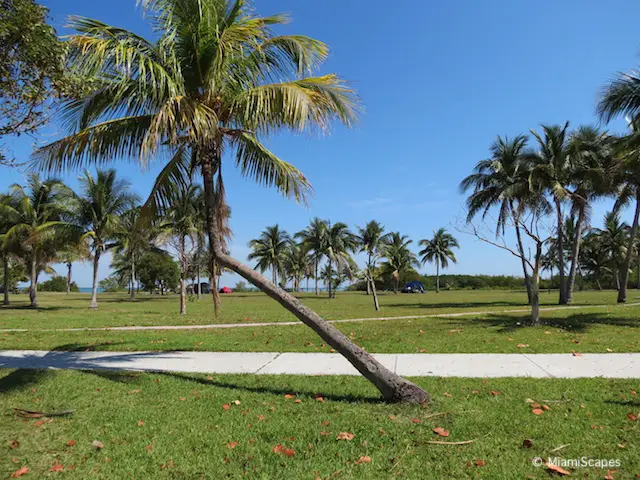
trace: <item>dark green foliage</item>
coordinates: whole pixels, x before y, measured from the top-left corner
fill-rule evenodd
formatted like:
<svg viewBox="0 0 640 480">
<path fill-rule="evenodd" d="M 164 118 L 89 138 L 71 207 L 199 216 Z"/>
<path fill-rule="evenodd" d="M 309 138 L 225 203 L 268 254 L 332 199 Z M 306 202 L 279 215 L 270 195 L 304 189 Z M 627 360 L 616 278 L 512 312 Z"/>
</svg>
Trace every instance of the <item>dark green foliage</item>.
<svg viewBox="0 0 640 480">
<path fill-rule="evenodd" d="M 177 262 L 167 253 L 145 253 L 141 258 L 138 272 L 140 281 L 146 291 L 152 292 L 158 290 L 162 293 L 168 290 L 176 290 L 179 281 L 180 271 Z"/>
<path fill-rule="evenodd" d="M 67 292 L 67 279 L 62 276 L 53 276 L 52 278 L 38 285 L 38 290 L 45 292 Z M 70 289 L 73 292 L 79 292 L 79 288 L 75 282 L 71 282 Z"/>
<path fill-rule="evenodd" d="M 112 293 L 123 291 L 125 287 L 123 284 L 123 280 L 117 275 L 111 275 L 105 279 L 101 280 L 98 285 L 103 292 Z"/>
</svg>

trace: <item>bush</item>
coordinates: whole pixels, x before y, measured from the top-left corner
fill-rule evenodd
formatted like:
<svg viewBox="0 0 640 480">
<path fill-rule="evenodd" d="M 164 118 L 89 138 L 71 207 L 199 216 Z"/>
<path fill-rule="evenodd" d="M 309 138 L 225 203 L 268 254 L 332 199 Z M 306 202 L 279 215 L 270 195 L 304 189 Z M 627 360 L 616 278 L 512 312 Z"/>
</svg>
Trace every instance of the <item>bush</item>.
<svg viewBox="0 0 640 480">
<path fill-rule="evenodd" d="M 114 293 L 119 292 L 124 290 L 124 288 L 119 281 L 117 277 L 112 275 L 107 278 L 100 281 L 98 285 L 102 290 L 104 292 L 110 293 Z"/>
<path fill-rule="evenodd" d="M 67 279 L 62 276 L 53 276 L 52 278 L 38 285 L 38 290 L 44 292 L 67 292 Z M 69 289 L 73 292 L 79 292 L 79 288 L 75 282 L 72 282 Z"/>
<path fill-rule="evenodd" d="M 233 287 L 233 291 L 237 293 L 244 293 L 249 292 L 252 290 L 247 286 L 246 282 L 240 281 L 236 283 L 237 284 Z"/>
</svg>

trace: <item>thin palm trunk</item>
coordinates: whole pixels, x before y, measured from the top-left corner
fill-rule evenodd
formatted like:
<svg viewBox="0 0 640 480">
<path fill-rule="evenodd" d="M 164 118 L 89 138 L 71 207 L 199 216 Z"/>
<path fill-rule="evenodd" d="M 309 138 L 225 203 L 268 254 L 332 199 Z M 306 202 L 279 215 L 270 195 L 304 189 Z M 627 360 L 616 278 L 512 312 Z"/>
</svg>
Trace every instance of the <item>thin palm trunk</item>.
<svg viewBox="0 0 640 480">
<path fill-rule="evenodd" d="M 37 255 L 33 254 L 33 258 L 31 259 L 30 270 L 30 285 L 29 290 L 30 306 L 36 308 L 34 307 L 38 307 L 37 296 L 37 261 L 36 256 Z"/>
<path fill-rule="evenodd" d="M 10 270 L 8 257 L 5 255 L 3 258 L 4 277 L 3 284 L 4 290 L 4 294 L 3 305 L 9 305 L 9 278 Z"/>
<path fill-rule="evenodd" d="M 622 303 L 626 302 L 627 296 L 627 289 L 628 279 L 633 253 L 633 247 L 635 243 L 637 233 L 640 214 L 640 189 L 636 197 L 636 207 L 633 222 L 630 233 L 625 261 L 621 269 L 620 276 L 621 276 L 620 285 L 617 302 Z"/>
<path fill-rule="evenodd" d="M 92 295 L 90 305 L 92 309 L 98 308 L 97 296 L 98 280 L 98 274 L 99 262 L 101 254 L 101 250 L 100 247 L 97 247 L 94 255 L 93 266 L 93 274 Z"/>
<path fill-rule="evenodd" d="M 196 254 L 196 259 L 197 281 L 197 299 L 200 300 L 201 298 L 201 281 L 200 260 L 200 251 L 201 247 L 200 240 L 198 242 L 198 250 Z"/>
<path fill-rule="evenodd" d="M 205 193 L 207 231 L 213 256 L 220 264 L 241 276 L 275 300 L 313 330 L 328 344 L 347 359 L 361 374 L 375 385 L 387 401 L 411 403 L 424 403 L 430 400 L 429 394 L 414 384 L 402 378 L 382 365 L 368 353 L 356 345 L 352 341 L 336 328 L 307 307 L 294 297 L 270 282 L 262 275 L 224 253 L 216 231 L 216 197 L 213 190 L 213 157 L 204 157 L 202 170 Z"/>
<path fill-rule="evenodd" d="M 560 200 L 557 198 L 555 199 L 557 222 L 558 252 L 559 286 L 559 304 L 563 305 L 567 303 L 566 295 L 567 291 L 566 288 L 565 273 L 564 250 L 564 237 L 563 218 Z"/>
<path fill-rule="evenodd" d="M 136 280 L 135 259 L 135 252 L 132 252 L 131 257 L 131 285 L 130 300 L 135 300 L 135 284 Z"/>
<path fill-rule="evenodd" d="M 530 283 L 531 281 L 528 269 L 526 264 L 525 257 L 524 247 L 519 223 L 517 220 L 518 216 L 512 201 L 510 204 L 512 216 L 514 220 L 514 226 L 516 234 L 517 244 L 524 276 L 525 285 L 528 299 L 528 303 L 531 304 L 532 289 Z"/>
<path fill-rule="evenodd" d="M 333 298 L 332 291 L 332 261 L 330 257 L 329 256 L 328 263 L 328 280 L 327 278 L 328 288 L 329 298 Z"/>
<path fill-rule="evenodd" d="M 318 278 L 319 262 L 319 258 L 317 254 L 315 256 L 315 295 L 317 296 L 319 295 L 318 284 Z"/>
<path fill-rule="evenodd" d="M 566 289 L 566 301 L 568 305 L 572 303 L 575 280 L 579 262 L 579 255 L 582 237 L 582 226 L 584 222 L 585 212 L 585 206 L 581 205 L 576 223 L 571 255 L 572 257 L 571 264 Z"/>
<path fill-rule="evenodd" d="M 179 247 L 180 269 L 181 267 L 180 276 L 180 314 L 184 316 L 187 312 L 186 297 L 186 280 L 187 276 L 188 264 L 186 256 L 186 238 L 184 235 L 180 235 L 178 249 Z"/>
<path fill-rule="evenodd" d="M 66 292 L 67 296 L 69 294 L 71 290 L 72 274 L 72 262 L 67 262 L 67 277 L 66 288 Z"/>
<path fill-rule="evenodd" d="M 540 266 L 542 255 L 542 242 L 537 242 L 536 251 L 535 262 L 533 266 L 531 280 L 531 312 L 530 321 L 531 325 L 535 326 L 539 325 L 540 321 L 539 289 L 540 277 Z"/>
<path fill-rule="evenodd" d="M 637 270 L 638 274 L 637 279 L 637 283 L 636 288 L 639 289 L 640 289 L 640 258 L 639 256 Z"/>
<path fill-rule="evenodd" d="M 439 272 L 439 265 L 440 263 L 437 258 L 436 261 L 436 284 L 436 293 L 439 293 L 440 289 Z"/>
<path fill-rule="evenodd" d="M 376 290 L 374 278 L 370 277 L 369 280 L 374 301 L 374 306 L 376 311 L 380 310 L 377 293 Z"/>
<path fill-rule="evenodd" d="M 368 257 L 368 261 L 367 266 L 369 270 L 369 274 L 371 274 L 372 270 L 371 259 L 371 254 L 369 251 Z M 366 282 L 366 294 L 369 295 L 370 295 L 371 291 L 371 287 L 369 282 Z"/>
</svg>

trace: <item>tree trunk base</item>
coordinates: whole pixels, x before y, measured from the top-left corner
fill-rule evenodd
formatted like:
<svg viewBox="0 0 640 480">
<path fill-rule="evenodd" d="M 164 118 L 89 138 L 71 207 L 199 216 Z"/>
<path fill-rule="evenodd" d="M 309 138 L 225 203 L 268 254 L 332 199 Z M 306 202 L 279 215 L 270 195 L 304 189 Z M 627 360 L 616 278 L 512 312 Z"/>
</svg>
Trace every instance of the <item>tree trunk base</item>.
<svg viewBox="0 0 640 480">
<path fill-rule="evenodd" d="M 404 382 L 396 388 L 392 394 L 383 396 L 386 401 L 395 403 L 412 404 L 425 404 L 431 402 L 431 396 L 421 388 L 411 382 L 405 380 Z"/>
</svg>

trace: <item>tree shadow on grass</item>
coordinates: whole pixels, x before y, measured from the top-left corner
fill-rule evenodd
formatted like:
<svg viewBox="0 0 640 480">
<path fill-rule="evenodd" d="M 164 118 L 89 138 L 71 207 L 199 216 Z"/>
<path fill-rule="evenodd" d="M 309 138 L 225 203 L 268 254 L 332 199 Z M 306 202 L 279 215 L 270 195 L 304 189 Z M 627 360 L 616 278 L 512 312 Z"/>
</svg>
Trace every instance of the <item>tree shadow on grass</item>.
<svg viewBox="0 0 640 480">
<path fill-rule="evenodd" d="M 0 394 L 4 394 L 31 386 L 38 383 L 53 374 L 53 372 L 49 370 L 39 370 L 17 369 L 0 379 Z"/>
<path fill-rule="evenodd" d="M 27 311 L 44 312 L 51 312 L 65 310 L 72 310 L 74 307 L 56 306 L 48 306 L 44 307 L 42 306 L 36 307 L 32 307 L 29 305 L 20 304 L 18 305 L 10 304 L 8 305 L 0 305 L 0 311 L 7 310 Z"/>
<path fill-rule="evenodd" d="M 197 383 L 206 386 L 221 388 L 237 391 L 242 391 L 263 394 L 269 394 L 281 397 L 286 394 L 294 393 L 297 395 L 304 395 L 312 398 L 319 394 L 326 400 L 350 403 L 357 403 L 378 404 L 385 403 L 381 397 L 360 395 L 341 395 L 327 394 L 317 391 L 302 391 L 282 388 L 263 386 L 248 386 L 237 383 L 220 381 L 215 379 L 211 380 L 197 376 L 171 372 L 157 372 L 157 374 L 173 378 Z"/>
<path fill-rule="evenodd" d="M 541 312 L 541 326 L 546 327 L 558 328 L 570 332 L 582 333 L 588 331 L 591 326 L 598 325 L 604 325 L 635 328 L 640 328 L 640 321 L 626 317 L 614 317 L 601 313 L 578 313 L 562 318 L 544 318 L 544 312 Z M 481 317 L 471 318 L 466 321 L 486 326 L 500 327 L 499 332 L 510 332 L 520 328 L 532 328 L 527 326 L 529 321 L 529 316 L 515 316 L 495 314 L 488 314 Z"/>
</svg>

